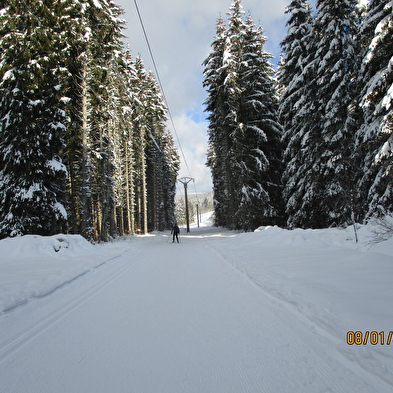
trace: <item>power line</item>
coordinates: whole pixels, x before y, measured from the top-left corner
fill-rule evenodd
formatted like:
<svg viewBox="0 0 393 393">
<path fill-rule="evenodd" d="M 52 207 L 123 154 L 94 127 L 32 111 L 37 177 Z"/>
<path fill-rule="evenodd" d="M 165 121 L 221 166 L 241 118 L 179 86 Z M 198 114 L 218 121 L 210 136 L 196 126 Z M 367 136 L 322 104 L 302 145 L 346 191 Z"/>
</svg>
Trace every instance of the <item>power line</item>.
<svg viewBox="0 0 393 393">
<path fill-rule="evenodd" d="M 178 144 L 185 164 L 187 169 L 189 173 L 191 173 L 181 144 L 178 135 L 176 127 L 174 123 L 173 119 L 165 93 L 160 77 L 153 53 L 143 20 L 136 0 L 134 2 L 138 16 L 143 32 L 147 45 L 149 52 L 157 78 L 165 103 L 166 104 L 169 116 L 176 138 Z"/>
</svg>

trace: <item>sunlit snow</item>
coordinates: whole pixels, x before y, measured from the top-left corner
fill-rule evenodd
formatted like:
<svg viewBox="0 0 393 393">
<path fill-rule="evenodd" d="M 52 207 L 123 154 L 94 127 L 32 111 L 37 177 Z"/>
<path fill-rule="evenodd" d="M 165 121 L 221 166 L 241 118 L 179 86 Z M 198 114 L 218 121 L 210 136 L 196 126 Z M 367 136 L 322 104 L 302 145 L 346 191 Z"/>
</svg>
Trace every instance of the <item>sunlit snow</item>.
<svg viewBox="0 0 393 393">
<path fill-rule="evenodd" d="M 92 245 L 78 235 L 28 236 L 0 240 L 0 391 L 113 392 L 328 392 L 391 392 L 393 387 L 393 344 L 387 342 L 392 327 L 393 273 L 393 239 L 372 243 L 374 226 L 358 226 L 360 242 L 355 244 L 353 229 L 287 230 L 276 227 L 262 227 L 252 233 L 238 233 L 211 226 L 209 217 L 203 216 L 200 228 L 192 225 L 190 234 L 181 229 L 180 244 L 172 244 L 169 232 L 123 238 L 112 243 Z M 374 343 L 351 344 L 352 336 L 347 332 L 372 333 Z"/>
</svg>

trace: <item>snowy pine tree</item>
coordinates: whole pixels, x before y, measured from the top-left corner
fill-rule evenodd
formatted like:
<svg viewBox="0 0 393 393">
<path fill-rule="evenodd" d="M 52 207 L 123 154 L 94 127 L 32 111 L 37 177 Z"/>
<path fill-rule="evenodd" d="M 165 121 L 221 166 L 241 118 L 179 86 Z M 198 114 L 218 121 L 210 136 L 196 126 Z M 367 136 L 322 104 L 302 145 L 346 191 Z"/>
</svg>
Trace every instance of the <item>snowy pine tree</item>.
<svg viewBox="0 0 393 393">
<path fill-rule="evenodd" d="M 223 19 L 220 17 L 217 24 L 216 31 L 216 37 L 212 45 L 213 50 L 204 63 L 204 85 L 207 89 L 208 95 L 205 102 L 206 106 L 206 111 L 210 113 L 207 118 L 209 122 L 208 133 L 209 139 L 207 157 L 207 164 L 211 169 L 214 194 L 215 225 L 225 227 L 229 225 L 228 219 L 227 188 L 227 177 L 231 175 L 228 169 L 229 141 L 225 132 L 224 121 L 226 115 L 225 110 L 225 106 L 227 94 L 223 87 L 226 76 L 225 70 L 223 64 L 226 36 L 226 28 Z"/>
<path fill-rule="evenodd" d="M 229 228 L 247 230 L 254 229 L 260 225 L 278 223 L 282 217 L 280 205 L 281 197 L 280 183 L 281 171 L 281 146 L 280 141 L 282 130 L 277 121 L 278 116 L 277 112 L 278 106 L 272 77 L 273 71 L 268 59 L 272 56 L 263 51 L 263 46 L 266 40 L 262 33 L 262 29 L 256 29 L 250 16 L 245 23 L 243 19 L 244 14 L 239 0 L 235 0 L 231 6 L 227 30 L 220 18 L 216 38 L 213 44 L 213 51 L 204 63 L 205 67 L 205 77 L 204 86 L 208 88 L 208 97 L 206 101 L 206 110 L 210 112 L 208 164 L 212 169 L 215 198 L 216 223 Z"/>
<path fill-rule="evenodd" d="M 307 45 L 306 50 L 310 55 L 300 77 L 304 82 L 306 88 L 296 105 L 298 126 L 291 132 L 286 155 L 288 167 L 284 178 L 286 182 L 284 194 L 287 202 L 288 223 L 292 227 L 325 227 L 331 225 L 345 225 L 352 221 L 354 180 L 356 176 L 355 169 L 351 164 L 351 156 L 353 149 L 353 131 L 348 122 L 348 110 L 354 99 L 353 80 L 356 61 L 356 44 L 354 40 L 357 30 L 355 7 L 356 3 L 352 1 L 342 1 L 322 0 L 317 2 L 318 11 L 314 23 L 314 39 Z"/>
<path fill-rule="evenodd" d="M 292 212 L 299 208 L 300 201 L 296 198 L 296 193 L 299 182 L 298 173 L 298 168 L 301 164 L 302 157 L 302 143 L 305 130 L 303 126 L 308 84 L 307 75 L 304 71 L 308 64 L 309 58 L 311 56 L 310 45 L 313 39 L 313 21 L 310 6 L 307 0 L 293 0 L 286 10 L 286 13 L 290 14 L 287 24 L 287 34 L 281 44 L 283 53 L 278 73 L 278 81 L 281 92 L 279 106 L 279 118 L 284 130 L 282 141 L 285 148 L 284 154 L 285 170 L 283 174 L 283 182 L 284 186 L 283 195 L 291 221 Z"/>
<path fill-rule="evenodd" d="M 116 109 L 118 112 L 118 157 L 117 174 L 115 178 L 117 186 L 117 208 L 119 219 L 119 234 L 135 234 L 135 209 L 134 186 L 134 165 L 135 157 L 133 143 L 134 134 L 133 125 L 133 117 L 136 105 L 137 98 L 137 79 L 136 70 L 129 51 L 127 50 L 121 53 L 115 65 L 115 72 L 119 79 L 118 83 L 119 87 Z"/>
<path fill-rule="evenodd" d="M 173 138 L 165 126 L 167 109 L 162 96 L 158 85 L 153 74 L 150 71 L 147 75 L 145 90 L 145 116 L 147 124 L 147 144 L 145 153 L 147 157 L 147 180 L 148 224 L 149 231 L 171 229 L 175 220 L 174 215 L 174 199 L 176 191 L 176 186 L 177 174 L 180 162 L 179 157 L 174 146 Z"/>
<path fill-rule="evenodd" d="M 365 210 L 366 218 L 376 215 L 385 215 L 393 212 L 393 183 L 392 179 L 393 171 L 392 149 L 393 143 L 393 117 L 392 113 L 393 103 L 393 2 L 388 0 L 372 0 L 369 4 L 368 11 L 361 28 L 361 32 L 366 50 L 365 51 L 358 79 L 363 88 L 361 95 L 360 106 L 363 115 L 362 124 L 356 135 L 357 148 L 362 152 L 363 175 L 359 182 L 359 188 L 367 205 Z"/>
<path fill-rule="evenodd" d="M 286 100 L 290 103 L 295 104 L 303 92 L 302 85 L 303 87 L 302 74 L 310 55 L 309 48 L 313 35 L 313 21 L 311 13 L 311 8 L 308 0 L 293 0 L 287 8 L 285 13 L 290 14 L 286 24 L 287 28 L 287 34 L 281 43 L 283 58 L 281 61 L 283 70 L 281 70 L 279 81 L 284 89 L 283 93 L 280 97 L 280 112 L 282 119 L 288 121 L 291 116 L 291 112 L 294 112 L 290 104 L 285 104 Z M 291 98 L 294 93 L 296 98 Z"/>
<path fill-rule="evenodd" d="M 283 224 L 282 188 L 279 180 L 282 174 L 282 149 L 281 144 L 282 128 L 278 122 L 278 103 L 275 94 L 275 83 L 272 77 L 274 72 L 268 60 L 273 56 L 261 50 L 266 41 L 261 28 L 256 30 L 250 16 L 246 22 L 246 27 L 239 71 L 239 87 L 241 91 L 239 98 L 240 103 L 237 118 L 238 124 L 232 133 L 233 171 L 235 179 L 242 179 L 237 188 L 240 199 L 237 203 L 237 210 L 235 214 L 235 226 L 247 230 L 254 229 L 260 225 Z"/>
<path fill-rule="evenodd" d="M 89 240 L 93 240 L 94 234 L 92 210 L 91 169 L 89 130 L 88 115 L 89 117 L 88 97 L 89 87 L 87 77 L 87 66 L 89 59 L 89 49 L 91 38 L 91 30 L 87 15 L 90 5 L 89 0 L 73 1 L 69 9 L 68 27 L 65 31 L 67 35 L 68 49 L 64 54 L 68 74 L 65 82 L 68 96 L 70 100 L 67 111 L 70 118 L 70 122 L 66 132 L 65 140 L 66 144 L 65 155 L 68 170 L 67 195 L 67 208 L 69 219 L 69 232 L 81 234 Z"/>
<path fill-rule="evenodd" d="M 358 30 L 357 15 L 356 10 L 357 0 L 336 1 L 321 1 L 317 3 L 318 11 L 315 30 L 318 36 L 323 36 L 326 41 L 317 45 L 317 57 L 320 62 L 317 69 L 316 82 L 319 92 L 322 96 L 317 110 L 321 115 L 320 119 L 323 121 L 321 130 L 322 144 L 317 150 L 321 156 L 318 178 L 319 184 L 323 186 L 323 194 L 322 206 L 328 213 L 325 225 L 346 225 L 352 222 L 354 213 L 353 208 L 353 197 L 355 190 L 354 180 L 357 176 L 357 168 L 352 165 L 351 157 L 354 146 L 354 131 L 348 119 L 348 113 L 353 102 L 356 92 L 353 81 L 358 61 L 356 37 Z"/>
<path fill-rule="evenodd" d="M 28 8 L 25 3 L 11 0 L 1 11 L 0 18 L 1 39 L 0 44 L 1 52 L 0 111 L 0 236 L 35 233 L 40 234 L 50 234 L 60 230 L 67 218 L 64 206 L 66 169 L 60 158 L 64 147 L 63 139 L 66 127 L 67 117 L 65 112 L 62 81 L 64 73 L 59 57 L 66 46 L 62 29 L 55 21 L 62 16 L 62 7 L 59 1 L 53 2 L 31 1 Z"/>
<path fill-rule="evenodd" d="M 241 126 L 238 118 L 240 107 L 240 98 L 241 88 L 239 85 L 239 71 L 243 47 L 243 43 L 246 27 L 243 20 L 244 12 L 242 8 L 240 0 L 236 0 L 232 3 L 228 17 L 228 28 L 225 35 L 225 49 L 223 55 L 223 69 L 225 78 L 222 87 L 225 99 L 221 104 L 224 106 L 218 112 L 223 114 L 223 121 L 219 131 L 222 133 L 223 144 L 225 155 L 224 159 L 225 164 L 224 169 L 226 173 L 225 180 L 225 203 L 227 207 L 227 222 L 226 226 L 230 229 L 238 229 L 238 223 L 235 217 L 238 209 L 242 178 L 239 178 L 240 173 L 234 171 L 236 166 L 237 152 L 233 147 L 234 133 L 237 127 Z"/>
</svg>

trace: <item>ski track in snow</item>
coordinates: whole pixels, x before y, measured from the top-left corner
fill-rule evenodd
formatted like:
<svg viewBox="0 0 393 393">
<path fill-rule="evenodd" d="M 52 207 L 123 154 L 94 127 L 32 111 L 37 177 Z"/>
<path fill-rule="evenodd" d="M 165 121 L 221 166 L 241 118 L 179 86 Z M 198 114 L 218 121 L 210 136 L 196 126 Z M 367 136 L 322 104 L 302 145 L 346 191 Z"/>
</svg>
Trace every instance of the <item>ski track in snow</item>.
<svg viewBox="0 0 393 393">
<path fill-rule="evenodd" d="M 112 274 L 101 281 L 94 284 L 91 288 L 87 290 L 79 297 L 63 305 L 42 319 L 18 334 L 4 342 L 0 346 L 0 363 L 2 362 L 22 348 L 31 341 L 51 327 L 98 293 L 113 282 L 122 274 L 133 266 L 141 258 L 149 251 L 145 249 L 141 256 L 135 260 L 133 264 L 128 264 L 121 267 Z M 81 275 L 50 292 L 46 293 L 43 297 L 47 297 L 54 292 L 60 290 L 64 285 L 68 285 L 82 276 Z M 107 263 L 121 257 L 117 256 L 110 259 L 98 266 L 98 268 Z M 35 298 L 39 299 L 40 297 Z"/>
<path fill-rule="evenodd" d="M 348 329 L 344 330 L 345 322 L 340 321 L 325 305 L 317 304 L 321 300 L 316 298 L 314 302 L 309 304 L 305 303 L 304 299 L 297 300 L 297 287 L 292 288 L 284 283 L 277 285 L 281 278 L 277 282 L 269 283 L 270 278 L 268 270 L 265 278 L 258 274 L 253 275 L 248 261 L 238 259 L 241 254 L 247 260 L 247 251 L 233 252 L 237 247 L 226 249 L 227 243 L 223 245 L 218 242 L 211 242 L 211 245 L 232 267 L 236 271 L 249 283 L 266 296 L 295 316 L 303 326 L 312 332 L 309 338 L 314 335 L 330 349 L 330 355 L 338 361 L 358 374 L 369 373 L 370 384 L 376 377 L 388 384 L 380 387 L 381 391 L 393 391 L 393 379 L 392 368 L 386 368 L 386 363 L 392 365 L 392 357 L 390 353 L 391 348 L 387 345 L 356 345 L 350 346 L 342 339 Z M 322 244 L 317 244 L 314 249 L 309 245 L 303 250 L 294 248 L 291 257 L 291 261 L 296 267 L 297 259 L 315 258 L 319 255 L 333 251 L 329 246 L 325 250 Z M 282 258 L 288 258 L 287 251 L 281 252 L 276 249 L 267 248 L 260 259 L 275 259 L 279 263 Z M 333 254 L 337 259 L 342 253 L 347 260 L 354 259 L 358 261 L 362 258 L 362 254 L 356 254 L 345 248 L 339 251 L 335 250 Z M 361 326 L 376 326 L 375 323 L 366 322 Z M 392 330 L 390 321 L 386 326 L 386 331 Z M 376 254 L 373 257 L 380 259 L 385 256 Z M 351 305 L 344 302 L 345 306 L 350 310 Z M 301 291 L 308 291 L 307 286 Z M 371 292 L 366 291 L 367 298 Z M 373 320 L 370 316 L 366 321 Z M 367 305 L 369 312 L 371 306 Z M 370 258 L 366 254 L 365 259 Z M 384 290 L 379 287 L 379 291 Z M 296 239 L 297 235 L 292 236 Z M 380 310 L 372 310 L 377 312 Z"/>
<path fill-rule="evenodd" d="M 168 237 L 162 234 L 150 237 L 140 238 L 142 245 L 126 252 L 41 299 L 37 299 L 0 316 L 0 392 L 138 392 L 196 392 L 230 393 L 297 392 L 390 392 L 392 387 L 372 373 L 365 373 L 358 361 L 351 361 L 351 353 L 342 353 L 338 337 L 305 315 L 293 304 L 269 291 L 239 267 L 242 262 L 221 247 L 222 240 L 234 235 L 227 233 L 220 236 L 219 229 L 207 228 L 181 237 L 181 244 L 168 244 Z"/>
<path fill-rule="evenodd" d="M 275 306 L 295 316 L 297 321 L 291 325 L 294 330 L 295 326 L 300 336 L 296 337 L 288 333 L 288 329 L 285 328 L 289 322 L 288 314 L 284 314 L 283 324 L 281 324 L 284 336 L 286 335 L 290 341 L 296 342 L 296 338 L 302 337 L 303 341 L 297 349 L 299 352 L 299 358 L 308 358 L 309 351 L 304 351 L 305 347 L 314 348 L 316 356 L 328 363 L 330 367 L 340 374 L 343 369 L 345 374 L 350 370 L 361 376 L 370 383 L 369 391 L 375 391 L 371 387 L 375 383 L 375 377 L 380 378 L 377 391 L 385 392 L 390 392 L 392 383 L 391 375 L 378 360 L 373 357 L 366 348 L 361 348 L 362 354 L 355 356 L 347 344 L 343 345 L 342 337 L 338 337 L 331 332 L 331 327 L 317 321 L 314 314 L 311 318 L 299 308 L 297 303 L 292 301 L 273 289 L 265 287 L 258 282 L 245 270 L 240 267 L 244 263 L 236 258 L 231 249 L 224 249 L 220 246 L 220 242 L 216 242 L 208 236 L 206 239 L 219 256 L 223 258 L 246 282 L 258 291 L 263 293 Z M 325 366 L 318 371 L 326 377 L 330 384 L 326 391 L 338 392 L 341 391 L 341 386 L 333 384 L 336 379 L 340 379 L 338 376 L 334 377 L 325 372 Z M 359 389 L 349 385 L 344 391 L 361 391 L 365 387 Z M 311 364 L 311 367 L 315 368 L 315 361 L 310 363 L 310 359 L 307 359 L 306 364 Z M 369 376 L 365 378 L 364 371 L 370 372 Z M 320 346 L 319 350 L 315 351 Z M 388 383 L 386 386 L 384 382 Z"/>
</svg>

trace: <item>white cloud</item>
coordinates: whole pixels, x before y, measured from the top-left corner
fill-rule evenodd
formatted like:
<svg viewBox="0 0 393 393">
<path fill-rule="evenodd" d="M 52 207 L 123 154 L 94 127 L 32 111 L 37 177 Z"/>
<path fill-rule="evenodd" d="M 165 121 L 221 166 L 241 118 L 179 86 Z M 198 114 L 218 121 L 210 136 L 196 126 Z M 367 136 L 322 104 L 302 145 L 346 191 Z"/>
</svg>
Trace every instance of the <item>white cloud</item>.
<svg viewBox="0 0 393 393">
<path fill-rule="evenodd" d="M 179 139 L 182 150 L 179 149 L 182 164 L 179 177 L 189 176 L 195 178 L 195 187 L 198 192 L 205 192 L 212 189 L 211 173 L 209 168 L 206 166 L 207 138 L 207 122 L 197 122 L 192 119 L 190 115 L 185 114 L 174 118 L 174 122 L 176 127 L 178 139 L 175 137 L 177 146 Z M 184 161 L 182 151 L 184 154 L 187 164 Z"/>
<path fill-rule="evenodd" d="M 155 0 L 143 1 L 139 0 L 138 4 L 150 42 L 168 103 L 189 168 L 189 173 L 183 162 L 180 176 L 190 176 L 195 178 L 198 191 L 205 191 L 211 188 L 211 179 L 210 170 L 205 166 L 207 143 L 207 125 L 204 120 L 202 104 L 207 96 L 202 86 L 202 63 L 211 50 L 211 44 L 215 36 L 216 23 L 220 14 L 226 19 L 232 0 Z M 272 62 L 277 63 L 280 51 L 279 44 L 286 32 L 285 24 L 288 17 L 283 13 L 291 0 L 242 0 L 243 9 L 246 13 L 251 12 L 255 24 L 261 24 L 268 39 L 265 50 L 277 56 Z M 153 67 L 133 0 L 114 0 L 127 12 L 123 17 L 127 22 L 125 33 L 134 57 L 140 52 L 146 67 L 153 70 Z"/>
</svg>

